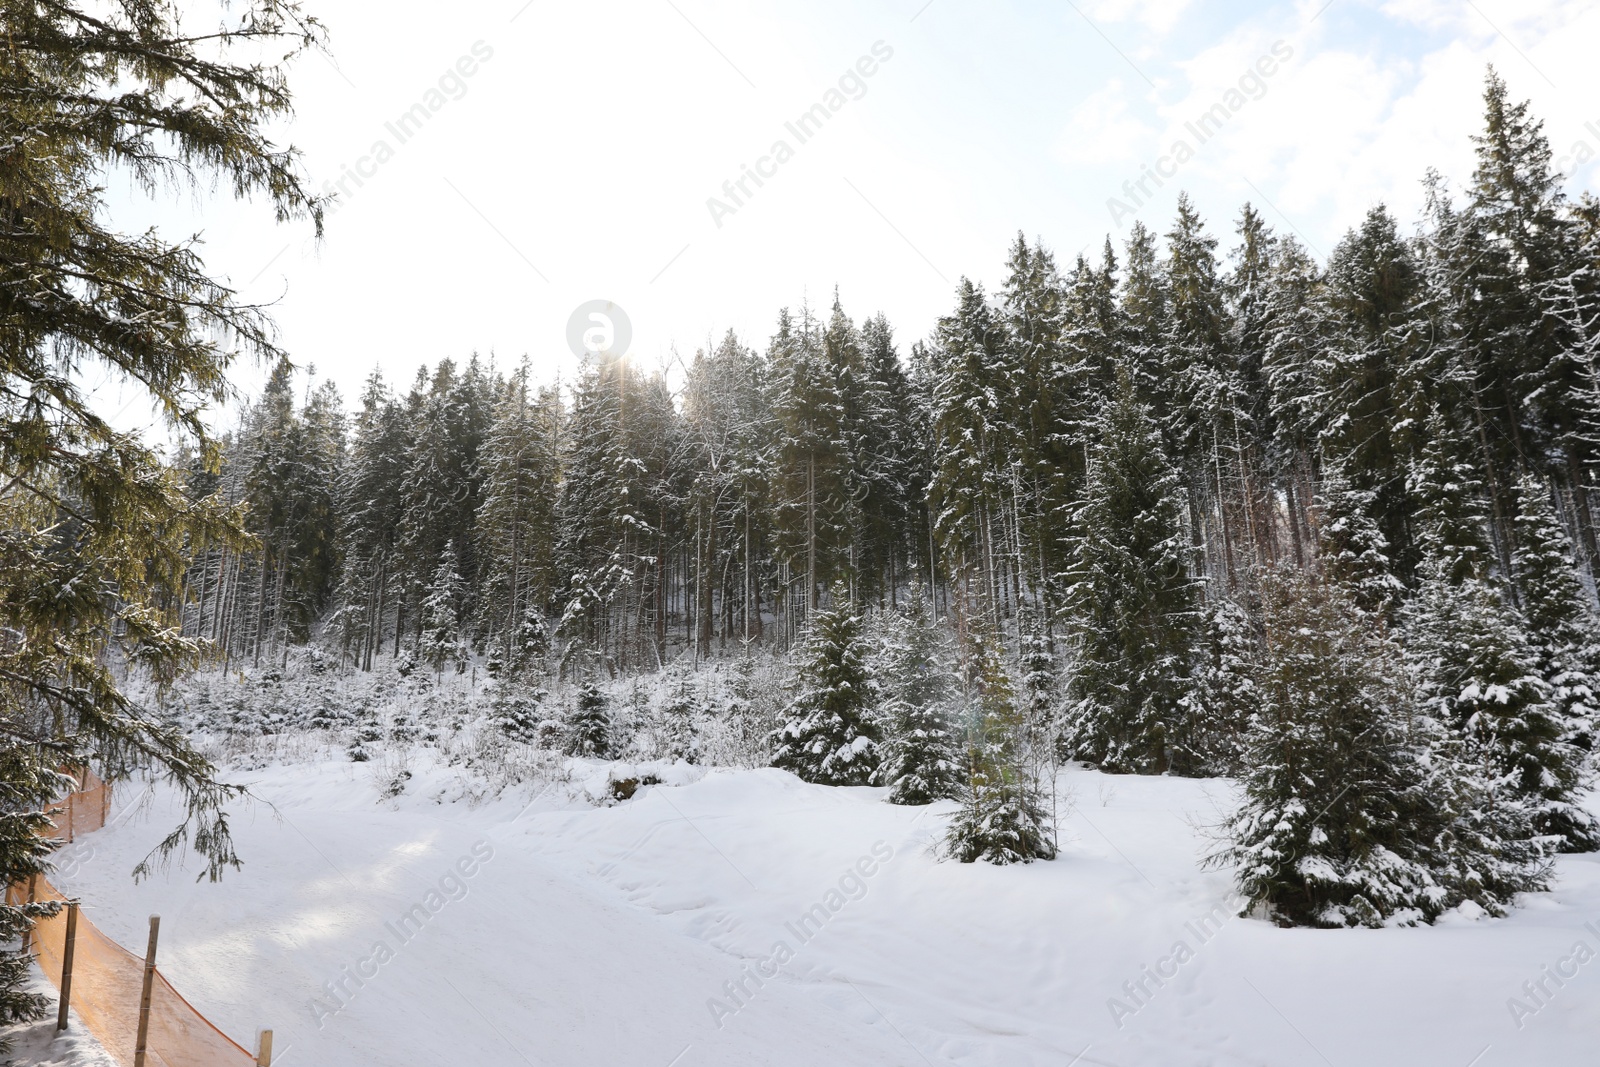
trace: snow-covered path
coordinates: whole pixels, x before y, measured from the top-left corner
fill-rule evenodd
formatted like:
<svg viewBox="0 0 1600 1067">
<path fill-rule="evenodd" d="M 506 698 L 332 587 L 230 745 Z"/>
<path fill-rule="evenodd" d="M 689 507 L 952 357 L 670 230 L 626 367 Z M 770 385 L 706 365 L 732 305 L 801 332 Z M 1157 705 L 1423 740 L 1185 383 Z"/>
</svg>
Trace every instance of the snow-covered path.
<svg viewBox="0 0 1600 1067">
<path fill-rule="evenodd" d="M 192 869 L 133 886 L 127 871 L 174 819 L 164 794 L 143 814 L 94 835 L 94 853 L 58 882 L 93 905 L 95 921 L 125 944 L 141 944 L 146 914 L 163 914 L 162 968 L 191 1000 L 237 1039 L 272 1025 L 281 1065 L 540 1064 L 730 1065 L 935 1064 L 1172 1067 L 1211 1064 L 1483 1066 L 1588 1062 L 1600 1024 L 1600 960 L 1582 963 L 1518 1029 L 1506 1002 L 1566 959 L 1580 940 L 1600 949 L 1600 857 L 1563 857 L 1555 893 L 1528 899 L 1507 921 L 1453 918 L 1431 929 L 1291 931 L 1227 915 L 1228 877 L 1197 867 L 1226 783 L 1068 773 L 1062 781 L 1075 796 L 1059 861 L 1009 869 L 936 862 L 930 853 L 945 811 L 883 805 L 880 790 L 815 788 L 777 771 L 713 771 L 691 785 L 650 787 L 612 809 L 509 798 L 476 808 L 429 799 L 451 788 L 451 771 L 420 766 L 401 799 L 381 802 L 367 767 L 332 761 L 242 774 L 276 809 L 241 810 L 233 825 L 246 866 L 219 884 L 196 883 Z"/>
</svg>

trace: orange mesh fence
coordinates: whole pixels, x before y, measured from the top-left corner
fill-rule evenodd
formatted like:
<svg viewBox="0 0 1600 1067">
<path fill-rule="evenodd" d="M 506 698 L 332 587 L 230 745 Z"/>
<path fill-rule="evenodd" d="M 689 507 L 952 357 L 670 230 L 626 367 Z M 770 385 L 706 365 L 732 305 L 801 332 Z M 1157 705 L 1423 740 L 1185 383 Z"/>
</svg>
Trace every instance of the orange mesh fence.
<svg viewBox="0 0 1600 1067">
<path fill-rule="evenodd" d="M 73 842 L 78 835 L 103 827 L 107 820 L 111 802 L 111 787 L 91 771 L 85 770 L 79 784 L 80 788 L 69 794 L 46 813 L 51 817 L 53 830 L 45 835 L 54 840 Z"/>
<path fill-rule="evenodd" d="M 80 912 L 75 928 L 70 1005 L 85 1026 L 121 1066 L 134 1065 L 145 961 L 106 936 Z M 158 971 L 154 974 L 146 1050 L 146 1067 L 253 1067 L 258 1059 L 225 1035 L 193 1008 Z M 65 907 L 54 917 L 36 922 L 31 945 L 43 972 L 60 989 L 69 915 Z M 109 787 L 95 779 L 87 793 L 99 793 L 86 802 L 80 792 L 75 803 L 64 802 L 57 812 L 57 828 L 70 835 L 104 825 L 104 808 L 97 808 Z M 67 902 L 42 876 L 7 888 L 6 902 L 17 905 L 28 900 Z"/>
</svg>

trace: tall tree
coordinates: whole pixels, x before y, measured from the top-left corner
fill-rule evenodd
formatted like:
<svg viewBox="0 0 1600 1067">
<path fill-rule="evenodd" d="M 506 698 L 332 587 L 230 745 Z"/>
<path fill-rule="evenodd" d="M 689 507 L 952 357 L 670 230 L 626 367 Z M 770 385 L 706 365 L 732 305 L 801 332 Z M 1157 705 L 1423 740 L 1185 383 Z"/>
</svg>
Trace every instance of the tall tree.
<svg viewBox="0 0 1600 1067">
<path fill-rule="evenodd" d="M 1068 634 L 1074 648 L 1075 665 L 1069 685 L 1065 747 L 1068 753 L 1114 770 L 1148 773 L 1191 769 L 1189 754 L 1173 751 L 1172 738 L 1187 710 L 1192 692 L 1202 588 L 1192 572 L 1182 487 L 1149 409 L 1135 395 L 1132 374 L 1119 372 L 1118 393 L 1101 418 L 1098 442 L 1092 451 L 1087 496 L 1078 517 L 1066 592 Z"/>
<path fill-rule="evenodd" d="M 559 581 L 555 554 L 561 469 L 561 407 L 558 393 L 551 387 L 532 395 L 526 361 L 502 385 L 482 450 L 483 498 L 474 520 L 482 585 L 478 601 L 479 629 L 489 636 L 502 664 L 515 673 L 526 665 L 528 626 L 543 628 L 545 616 L 553 610 Z"/>
<path fill-rule="evenodd" d="M 204 410 L 227 394 L 226 372 L 239 353 L 276 361 L 269 318 L 208 273 L 193 243 L 172 244 L 150 229 L 133 236 L 108 215 L 104 191 L 115 178 L 148 190 L 166 190 L 174 175 L 226 186 L 239 198 L 263 197 L 279 221 L 310 217 L 320 233 L 320 206 L 304 188 L 294 152 L 275 146 L 264 131 L 291 111 L 284 64 L 236 57 L 317 46 L 320 32 L 290 0 L 255 0 L 222 8 L 198 31 L 184 30 L 173 7 L 155 0 L 121 0 L 92 6 L 63 2 L 0 4 L 7 46 L 0 54 L 0 113 L 7 136 L 0 160 L 0 546 L 0 718 L 5 725 L 0 757 L 8 814 L 0 825 L 0 875 L 7 884 L 38 870 L 45 850 L 29 811 L 55 798 L 63 783 L 55 769 L 95 762 L 109 779 L 147 769 L 174 782 L 187 804 L 186 822 L 165 839 L 141 870 L 187 842 L 214 878 L 237 863 L 223 806 L 235 793 L 177 731 L 133 706 L 119 685 L 117 664 L 136 664 L 161 684 L 200 657 L 203 647 L 178 629 L 176 608 L 193 547 L 243 542 L 237 518 L 214 499 L 192 500 L 157 452 L 102 419 L 86 383 L 111 372 L 153 403 L 173 433 L 209 466 L 217 461 Z M 0 971 L 0 1012 L 27 1018 L 41 1006 L 17 987 L 15 965 Z M 0 926 L 14 936 L 41 908 L 4 906 Z"/>
</svg>

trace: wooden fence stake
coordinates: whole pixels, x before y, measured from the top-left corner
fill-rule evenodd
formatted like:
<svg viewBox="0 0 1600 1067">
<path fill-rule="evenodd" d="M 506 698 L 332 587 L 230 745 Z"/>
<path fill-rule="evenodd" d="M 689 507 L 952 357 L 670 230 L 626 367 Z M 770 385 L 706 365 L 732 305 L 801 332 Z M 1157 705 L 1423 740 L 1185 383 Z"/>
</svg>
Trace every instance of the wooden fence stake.
<svg viewBox="0 0 1600 1067">
<path fill-rule="evenodd" d="M 76 932 L 79 910 L 79 903 L 70 901 L 67 906 L 67 918 L 60 987 L 60 1000 L 58 1012 L 58 1031 L 67 1030 L 68 1024 Z"/>
<path fill-rule="evenodd" d="M 146 1053 L 152 996 L 160 918 L 156 915 L 151 915 L 149 921 L 149 938 L 143 976 L 142 990 L 138 1020 L 134 1067 L 146 1067 Z"/>
<path fill-rule="evenodd" d="M 68 793 L 66 800 L 66 815 L 67 843 L 72 843 L 74 839 L 74 801 L 75 793 Z"/>
<path fill-rule="evenodd" d="M 39 934 L 30 926 L 28 933 L 23 936 L 23 951 L 37 951 L 38 940 Z M 36 893 L 38 874 L 34 873 L 29 875 L 28 884 L 28 893 L 27 902 L 31 904 L 36 901 Z"/>
<path fill-rule="evenodd" d="M 258 1038 L 258 1052 L 256 1060 L 257 1067 L 270 1067 L 272 1055 L 272 1044 L 273 1032 L 270 1028 L 259 1031 Z"/>
</svg>

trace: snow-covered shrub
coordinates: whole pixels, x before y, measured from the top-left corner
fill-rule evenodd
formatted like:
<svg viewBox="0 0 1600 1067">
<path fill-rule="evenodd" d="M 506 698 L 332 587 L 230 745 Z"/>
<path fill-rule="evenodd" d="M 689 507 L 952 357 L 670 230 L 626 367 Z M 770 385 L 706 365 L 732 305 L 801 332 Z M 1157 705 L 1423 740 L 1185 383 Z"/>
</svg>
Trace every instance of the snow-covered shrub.
<svg viewBox="0 0 1600 1067">
<path fill-rule="evenodd" d="M 833 785 L 860 785 L 870 783 L 879 763 L 877 731 L 873 721 L 874 694 L 867 659 L 870 650 L 862 635 L 862 621 L 843 586 L 835 586 L 830 607 L 815 612 L 803 644 L 796 652 L 795 696 L 788 709 L 788 721 L 776 732 L 773 764 L 811 782 Z"/>
<path fill-rule="evenodd" d="M 566 730 L 566 745 L 568 754 L 597 759 L 608 759 L 612 752 L 612 737 L 608 698 L 596 682 L 588 681 L 579 687 Z"/>
</svg>

